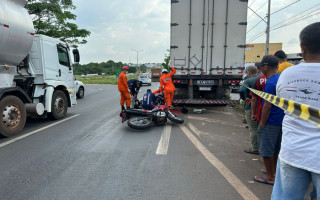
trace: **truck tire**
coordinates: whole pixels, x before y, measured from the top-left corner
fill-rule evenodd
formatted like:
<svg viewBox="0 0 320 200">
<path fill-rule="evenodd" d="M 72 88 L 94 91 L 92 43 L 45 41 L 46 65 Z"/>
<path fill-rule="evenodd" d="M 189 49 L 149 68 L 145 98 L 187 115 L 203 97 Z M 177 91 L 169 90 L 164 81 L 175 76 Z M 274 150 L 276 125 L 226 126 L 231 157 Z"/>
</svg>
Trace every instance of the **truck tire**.
<svg viewBox="0 0 320 200">
<path fill-rule="evenodd" d="M 0 133 L 4 136 L 8 137 L 12 136 L 21 132 L 25 125 L 26 121 L 26 112 L 24 104 L 18 97 L 9 95 L 11 96 L 9 96 L 4 97 L 1 101 L 0 99 Z"/>
<path fill-rule="evenodd" d="M 54 120 L 58 120 L 64 118 L 67 112 L 68 107 L 68 103 L 67 98 L 64 92 L 60 90 L 55 90 L 52 97 L 51 111 L 52 112 L 48 113 L 49 118 L 53 119 Z"/>
<path fill-rule="evenodd" d="M 179 116 L 172 113 L 173 112 L 168 111 L 168 116 L 167 116 L 169 120 L 175 123 L 179 124 L 183 124 L 184 122 L 184 120 L 180 117 Z"/>
<path fill-rule="evenodd" d="M 82 87 L 79 87 L 79 89 L 76 95 L 78 97 L 76 98 L 82 99 L 84 96 L 84 91 L 85 93 L 84 87 L 80 86 Z"/>
<path fill-rule="evenodd" d="M 127 123 L 129 127 L 134 128 L 132 129 L 142 130 L 146 129 L 152 126 L 152 122 L 150 118 L 148 117 L 133 117 L 129 119 Z"/>
</svg>

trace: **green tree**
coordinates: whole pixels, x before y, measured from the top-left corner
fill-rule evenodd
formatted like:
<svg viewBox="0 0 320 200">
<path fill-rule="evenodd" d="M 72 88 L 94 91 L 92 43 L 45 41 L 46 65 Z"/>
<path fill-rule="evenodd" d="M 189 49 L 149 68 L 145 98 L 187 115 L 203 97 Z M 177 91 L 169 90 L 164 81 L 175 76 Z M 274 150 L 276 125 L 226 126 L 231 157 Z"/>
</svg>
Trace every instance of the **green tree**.
<svg viewBox="0 0 320 200">
<path fill-rule="evenodd" d="M 164 62 L 162 64 L 163 69 L 167 69 L 169 72 L 170 68 L 169 64 L 170 60 L 170 52 L 171 51 L 167 50 L 168 54 L 165 54 Z"/>
<path fill-rule="evenodd" d="M 75 15 L 70 11 L 76 8 L 73 4 L 72 0 L 28 0 L 26 7 L 29 11 L 29 12 L 33 17 L 33 23 L 37 34 L 43 34 L 54 38 L 58 38 L 76 47 L 79 44 L 85 44 L 87 41 L 83 39 L 91 34 L 89 30 L 83 29 L 79 29 L 77 25 L 70 22 L 76 19 L 76 15 Z"/>
</svg>

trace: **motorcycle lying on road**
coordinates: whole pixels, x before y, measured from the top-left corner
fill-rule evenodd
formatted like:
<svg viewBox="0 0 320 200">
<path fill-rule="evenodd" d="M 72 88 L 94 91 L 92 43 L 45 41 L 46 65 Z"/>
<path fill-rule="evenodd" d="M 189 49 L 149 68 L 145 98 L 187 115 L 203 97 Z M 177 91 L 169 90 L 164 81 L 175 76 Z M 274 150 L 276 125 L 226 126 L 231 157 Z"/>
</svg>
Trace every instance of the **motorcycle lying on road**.
<svg viewBox="0 0 320 200">
<path fill-rule="evenodd" d="M 167 119 L 175 123 L 180 124 L 184 123 L 184 120 L 180 117 L 171 112 L 170 110 L 164 102 L 163 98 L 163 94 L 158 94 L 156 97 L 159 104 L 160 105 L 156 106 L 153 110 L 145 110 L 141 108 L 128 109 L 121 113 L 119 117 L 122 117 L 122 123 L 126 121 L 127 121 L 128 126 L 134 129 L 141 130 L 147 129 L 153 125 L 158 125 L 156 126 L 164 125 L 167 121 Z"/>
</svg>

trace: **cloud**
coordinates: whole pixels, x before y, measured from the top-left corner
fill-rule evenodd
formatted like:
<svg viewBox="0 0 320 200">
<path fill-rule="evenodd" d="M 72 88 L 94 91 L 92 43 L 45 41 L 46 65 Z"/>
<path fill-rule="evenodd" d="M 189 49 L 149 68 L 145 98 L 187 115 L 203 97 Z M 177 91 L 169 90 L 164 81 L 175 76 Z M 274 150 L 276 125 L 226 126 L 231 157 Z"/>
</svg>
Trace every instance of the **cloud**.
<svg viewBox="0 0 320 200">
<path fill-rule="evenodd" d="M 320 3 L 316 0 L 309 0 L 307 4 L 302 0 L 288 7 L 287 6 L 296 1 L 290 1 L 273 0 L 271 5 L 271 13 L 280 10 L 280 11 L 271 15 L 271 22 L 270 43 L 276 43 L 280 42 L 283 43 L 283 48 L 286 53 L 295 53 L 300 52 L 299 39 L 299 35 L 302 29 L 308 25 L 317 21 L 318 21 L 319 15 L 316 15 L 308 18 L 308 17 L 312 10 L 317 10 L 320 6 L 314 7 Z M 266 22 L 261 22 L 258 26 L 248 33 L 247 37 L 247 41 L 261 33 L 261 37 L 253 41 L 252 43 L 264 43 L 266 39 L 266 34 L 264 33 L 266 29 Z M 256 16 L 248 19 L 248 31 L 261 20 L 261 19 Z M 252 6 L 254 9 L 258 9 L 266 0 L 256 0 Z M 267 4 L 259 12 L 261 16 L 265 16 L 267 11 Z M 253 11 L 248 11 L 248 17 L 252 12 Z M 275 28 L 279 29 L 271 30 Z M 250 0 L 249 3 L 250 6 Z"/>
<path fill-rule="evenodd" d="M 144 0 L 138 0 L 132 1 L 128 0 L 106 1 L 102 2 L 97 0 L 88 1 L 82 0 L 74 1 L 77 7 L 77 22 L 81 28 L 86 28 L 92 32 L 91 36 L 87 38 L 88 44 L 78 47 L 82 55 L 82 59 L 81 63 L 96 62 L 101 62 L 109 60 L 128 62 L 136 60 L 136 53 L 130 49 L 143 49 L 144 51 L 139 54 L 139 60 L 147 62 L 162 62 L 167 49 L 169 48 L 170 36 L 170 2 L 159 0 L 148 1 Z"/>
<path fill-rule="evenodd" d="M 167 0 L 121 0 L 73 0 L 76 7 L 75 13 L 77 17 L 76 23 L 82 28 L 88 29 L 92 32 L 91 36 L 85 39 L 89 42 L 79 47 L 81 53 L 82 63 L 97 62 L 101 62 L 110 60 L 126 62 L 135 62 L 136 58 L 136 53 L 130 49 L 143 50 L 139 55 L 139 62 L 162 62 L 170 44 L 170 9 L 171 3 Z M 319 15 L 302 20 L 297 23 L 272 31 L 270 35 L 270 42 L 282 42 L 284 50 L 290 52 L 300 52 L 298 39 L 300 31 L 307 25 L 318 20 Z M 283 9 L 271 16 L 271 27 L 277 24 L 284 25 L 282 22 L 294 17 L 301 12 L 320 2 L 317 0 L 308 0 L 308 3 L 302 0 L 286 8 L 285 7 L 296 1 L 271 0 L 271 13 Z M 246 35 L 248 40 L 254 37 L 259 33 L 262 33 L 260 38 L 256 39 L 253 43 L 258 43 L 265 42 L 265 37 L 266 23 L 262 22 Z M 250 7 L 258 13 L 263 18 L 266 16 L 267 10 L 266 0 L 249 0 Z M 261 21 L 252 11 L 248 10 L 248 22 L 247 31 Z"/>
</svg>

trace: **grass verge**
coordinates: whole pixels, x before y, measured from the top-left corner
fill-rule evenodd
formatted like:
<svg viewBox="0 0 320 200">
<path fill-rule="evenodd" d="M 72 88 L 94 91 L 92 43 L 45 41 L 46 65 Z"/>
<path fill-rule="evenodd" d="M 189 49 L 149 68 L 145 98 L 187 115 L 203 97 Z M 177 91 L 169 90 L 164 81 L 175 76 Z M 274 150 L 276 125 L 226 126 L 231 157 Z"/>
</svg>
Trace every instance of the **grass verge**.
<svg viewBox="0 0 320 200">
<path fill-rule="evenodd" d="M 118 83 L 118 78 L 116 76 L 102 75 L 97 75 L 95 76 L 80 76 L 76 77 L 77 79 L 77 80 L 81 81 L 85 84 L 108 84 L 117 85 Z M 138 76 L 134 75 L 132 76 L 127 76 L 127 80 L 134 79 L 138 79 Z"/>
</svg>

